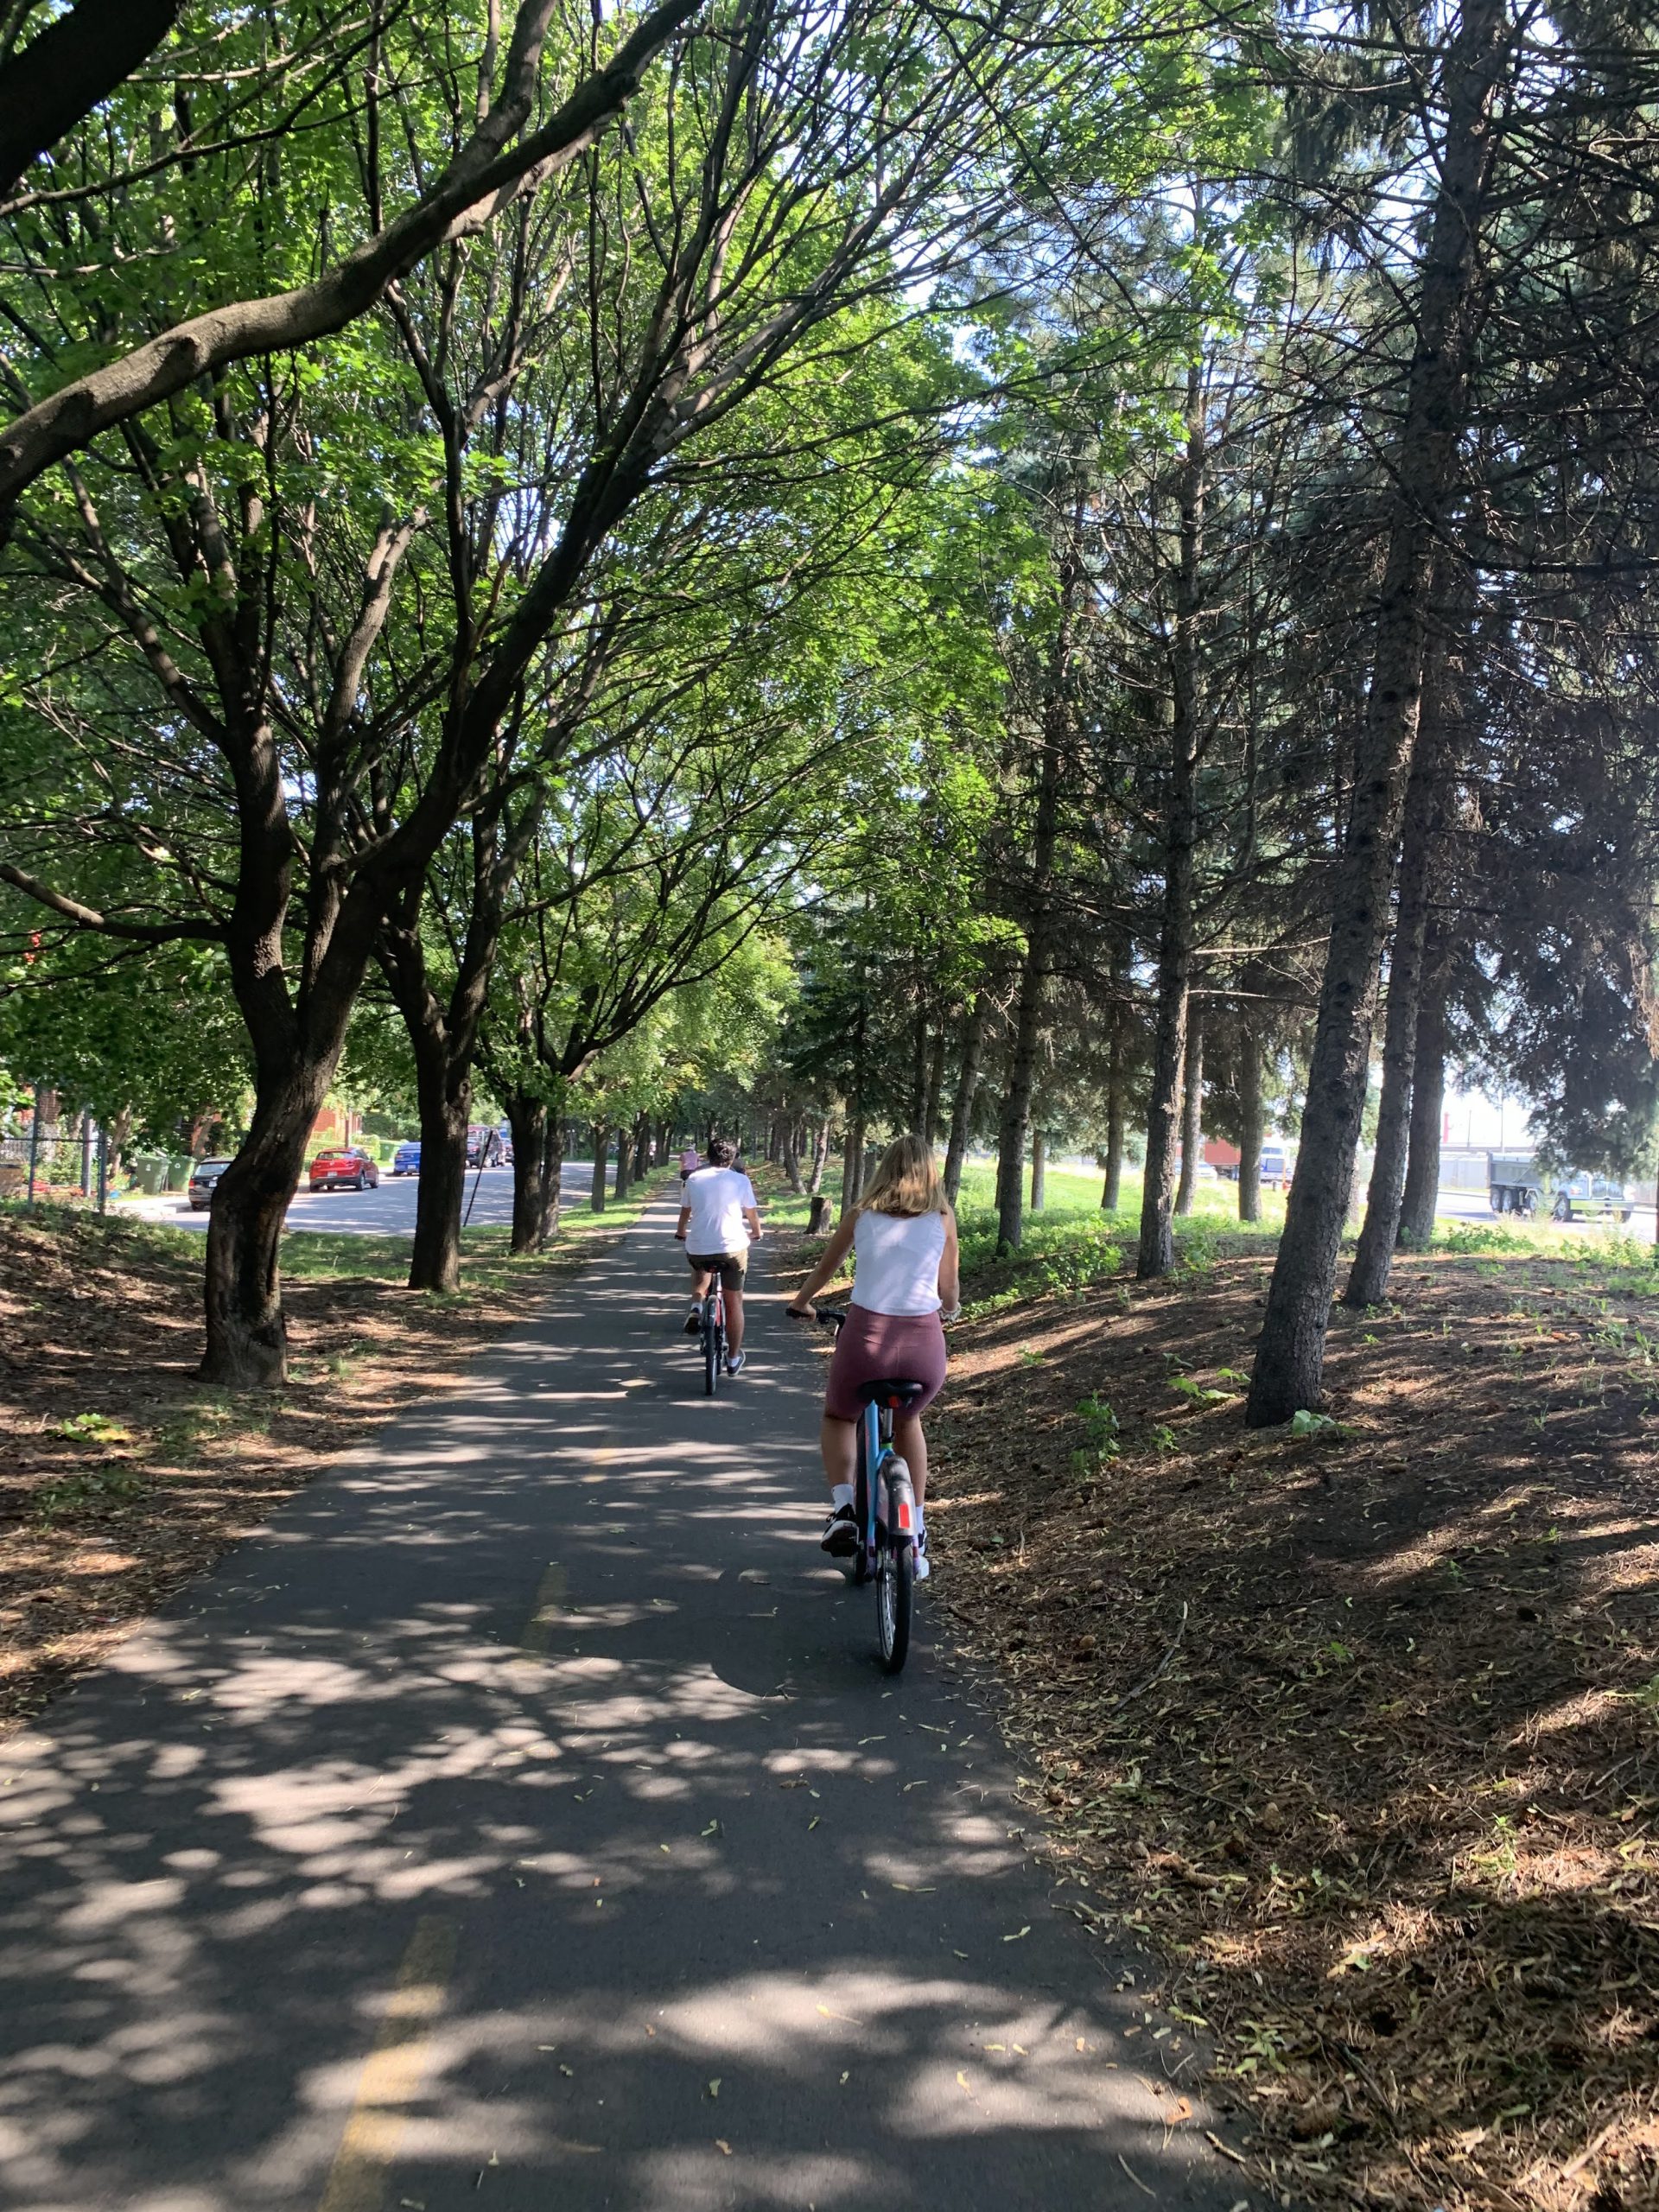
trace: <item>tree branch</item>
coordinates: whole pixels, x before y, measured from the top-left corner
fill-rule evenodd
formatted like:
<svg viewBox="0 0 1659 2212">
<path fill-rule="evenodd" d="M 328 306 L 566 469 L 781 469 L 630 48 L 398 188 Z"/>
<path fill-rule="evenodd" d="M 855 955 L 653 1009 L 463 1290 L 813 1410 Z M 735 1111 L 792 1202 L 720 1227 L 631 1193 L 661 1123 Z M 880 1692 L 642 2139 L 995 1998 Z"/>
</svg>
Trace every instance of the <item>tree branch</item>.
<svg viewBox="0 0 1659 2212">
<path fill-rule="evenodd" d="M 588 146 L 636 91 L 644 69 L 702 3 L 702 0 L 660 0 L 606 67 L 584 80 L 543 127 L 504 152 L 528 112 L 550 0 L 524 0 L 506 69 L 505 95 L 423 197 L 315 283 L 265 298 L 228 303 L 188 320 L 63 387 L 16 419 L 0 438 L 0 533 L 19 494 L 44 471 L 105 429 L 182 391 L 208 371 L 256 355 L 289 351 L 346 326 L 376 302 L 392 283 L 442 244 L 481 228 L 525 187 L 563 168 Z"/>
<path fill-rule="evenodd" d="M 81 928 L 137 943 L 155 944 L 188 940 L 220 942 L 224 934 L 219 926 L 204 921 L 149 924 L 118 921 L 57 891 L 14 865 L 0 861 L 0 879 L 23 894 Z"/>
</svg>

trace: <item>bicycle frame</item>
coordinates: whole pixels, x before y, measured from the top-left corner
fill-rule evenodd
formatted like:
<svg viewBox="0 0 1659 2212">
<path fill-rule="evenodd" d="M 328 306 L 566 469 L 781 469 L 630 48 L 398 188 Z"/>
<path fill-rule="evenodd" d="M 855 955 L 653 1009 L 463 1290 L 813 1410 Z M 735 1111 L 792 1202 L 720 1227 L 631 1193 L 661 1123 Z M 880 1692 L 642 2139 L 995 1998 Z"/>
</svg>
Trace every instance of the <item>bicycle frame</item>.
<svg viewBox="0 0 1659 2212">
<path fill-rule="evenodd" d="M 915 1496 L 909 1467 L 894 1446 L 895 1414 L 922 1394 L 920 1385 L 894 1382 L 893 1396 L 865 1402 L 856 1425 L 854 1515 L 858 1538 L 852 1559 L 852 1580 L 860 1586 L 875 1582 L 880 1646 L 883 1666 L 889 1675 L 899 1673 L 905 1663 L 911 1639 L 918 1524 Z M 824 1324 L 839 1331 L 847 1318 L 843 1309 L 820 1316 Z"/>
<path fill-rule="evenodd" d="M 894 1408 L 873 1402 L 864 1407 L 859 1427 L 855 1497 L 860 1512 L 861 1554 L 865 1577 L 874 1573 L 881 1544 L 914 1543 L 915 1511 L 908 1468 L 893 1446 Z M 903 1482 L 896 1486 L 892 1480 L 892 1470 L 902 1470 Z M 896 1489 L 890 1516 L 888 1511 L 889 1492 Z"/>
</svg>

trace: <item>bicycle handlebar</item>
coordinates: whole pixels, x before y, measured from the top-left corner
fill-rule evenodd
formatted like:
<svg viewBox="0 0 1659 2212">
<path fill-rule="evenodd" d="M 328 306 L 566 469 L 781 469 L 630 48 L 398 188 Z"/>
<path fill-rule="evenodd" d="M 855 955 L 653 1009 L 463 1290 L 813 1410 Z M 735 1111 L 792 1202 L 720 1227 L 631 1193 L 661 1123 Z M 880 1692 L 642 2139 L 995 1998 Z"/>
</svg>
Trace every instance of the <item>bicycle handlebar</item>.
<svg viewBox="0 0 1659 2212">
<path fill-rule="evenodd" d="M 801 1321 L 809 1321 L 816 1325 L 832 1328 L 838 1333 L 848 1317 L 847 1308 L 843 1307 L 827 1307 L 819 1309 L 810 1315 L 797 1312 L 793 1306 L 785 1308 L 788 1317 Z"/>
</svg>

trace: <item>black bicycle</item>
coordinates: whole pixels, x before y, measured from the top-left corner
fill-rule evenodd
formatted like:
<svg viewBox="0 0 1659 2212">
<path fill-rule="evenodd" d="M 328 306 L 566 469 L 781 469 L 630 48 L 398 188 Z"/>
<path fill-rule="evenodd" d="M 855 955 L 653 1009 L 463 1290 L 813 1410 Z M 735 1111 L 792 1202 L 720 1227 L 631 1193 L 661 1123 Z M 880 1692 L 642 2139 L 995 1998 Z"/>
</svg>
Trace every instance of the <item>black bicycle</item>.
<svg viewBox="0 0 1659 2212">
<path fill-rule="evenodd" d="M 701 1339 L 703 1357 L 705 1396 L 716 1396 L 726 1361 L 726 1320 L 722 1287 L 717 1273 L 702 1304 Z"/>
<path fill-rule="evenodd" d="M 856 1586 L 874 1580 L 876 1592 L 879 1649 L 886 1672 L 896 1675 L 905 1665 L 910 1642 L 913 1609 L 918 1517 L 910 1469 L 893 1443 L 895 1418 L 925 1395 L 923 1383 L 906 1378 L 884 1378 L 868 1384 L 861 1394 L 863 1410 L 858 1424 L 854 1507 L 858 1541 L 850 1562 L 851 1579 Z M 818 1321 L 838 1332 L 847 1319 L 845 1308 L 819 1312 Z"/>
</svg>

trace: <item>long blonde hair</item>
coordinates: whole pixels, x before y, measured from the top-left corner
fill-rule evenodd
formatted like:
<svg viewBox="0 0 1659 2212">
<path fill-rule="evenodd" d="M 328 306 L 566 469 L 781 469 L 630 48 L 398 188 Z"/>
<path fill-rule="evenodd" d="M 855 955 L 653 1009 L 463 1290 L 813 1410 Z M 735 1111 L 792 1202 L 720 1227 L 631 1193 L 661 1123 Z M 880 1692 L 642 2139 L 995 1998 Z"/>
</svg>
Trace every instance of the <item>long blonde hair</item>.
<svg viewBox="0 0 1659 2212">
<path fill-rule="evenodd" d="M 931 1149 L 919 1135 L 908 1132 L 889 1144 L 871 1180 L 856 1204 L 856 1213 L 873 1212 L 913 1217 L 949 1211 L 943 1184 Z"/>
</svg>

